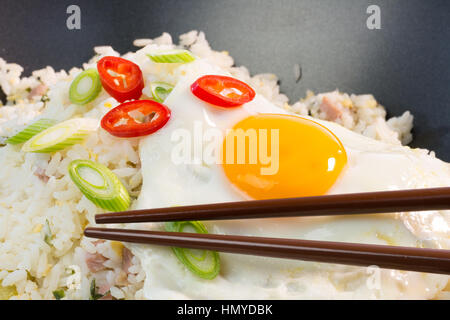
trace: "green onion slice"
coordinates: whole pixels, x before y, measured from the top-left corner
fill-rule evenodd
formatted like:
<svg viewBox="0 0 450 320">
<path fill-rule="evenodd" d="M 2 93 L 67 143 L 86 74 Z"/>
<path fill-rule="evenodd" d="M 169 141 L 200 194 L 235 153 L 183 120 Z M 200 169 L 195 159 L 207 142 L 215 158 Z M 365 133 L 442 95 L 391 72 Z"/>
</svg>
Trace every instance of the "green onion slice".
<svg viewBox="0 0 450 320">
<path fill-rule="evenodd" d="M 56 124 L 57 122 L 56 120 L 50 119 L 45 119 L 43 118 L 36 121 L 23 129 L 13 136 L 7 139 L 6 143 L 14 145 L 22 143 L 27 141 L 37 134 L 50 127 Z"/>
<path fill-rule="evenodd" d="M 212 280 L 217 276 L 220 270 L 220 258 L 218 252 L 214 251 L 180 248 L 173 247 L 172 249 L 177 258 L 194 274 L 204 279 Z M 185 222 L 169 222 L 165 223 L 165 230 L 171 232 L 182 232 L 208 234 L 208 231 L 202 223 L 195 221 L 187 221 Z"/>
<path fill-rule="evenodd" d="M 150 87 L 153 97 L 154 100 L 160 103 L 164 102 L 164 101 L 171 92 L 173 90 L 173 86 L 167 83 L 163 82 L 151 82 Z"/>
<path fill-rule="evenodd" d="M 74 160 L 69 165 L 68 169 L 70 177 L 84 195 L 92 202 L 99 207 L 111 211 L 124 211 L 130 206 L 130 197 L 128 192 L 116 175 L 104 165 L 88 160 Z"/>
<path fill-rule="evenodd" d="M 98 287 L 96 286 L 96 282 L 95 277 L 91 282 L 90 288 L 90 292 L 91 296 L 90 295 L 90 300 L 97 300 L 103 297 L 104 295 L 98 293 Z"/>
<path fill-rule="evenodd" d="M 153 61 L 157 63 L 186 63 L 191 62 L 195 60 L 195 58 L 192 53 L 187 50 L 181 49 L 176 49 L 178 50 L 161 51 L 157 51 L 146 55 Z"/>
<path fill-rule="evenodd" d="M 49 128 L 39 133 L 26 142 L 22 147 L 23 152 L 48 153 L 58 151 L 82 142 L 89 134 L 97 130 L 99 123 L 97 119 L 83 118 L 77 118 L 65 121 Z"/>
<path fill-rule="evenodd" d="M 44 242 L 48 244 L 50 246 L 52 246 L 53 235 L 50 227 L 50 223 L 49 223 L 48 219 L 46 219 L 45 224 L 43 229 L 44 237 Z"/>
<path fill-rule="evenodd" d="M 65 293 L 63 289 L 61 289 L 53 291 L 53 294 L 56 300 L 60 300 L 65 297 Z"/>
<path fill-rule="evenodd" d="M 99 75 L 97 69 L 88 69 L 79 74 L 73 81 L 70 87 L 69 94 L 69 98 L 72 103 L 80 105 L 84 105 L 90 102 L 96 98 L 99 94 L 102 87 Z"/>
</svg>

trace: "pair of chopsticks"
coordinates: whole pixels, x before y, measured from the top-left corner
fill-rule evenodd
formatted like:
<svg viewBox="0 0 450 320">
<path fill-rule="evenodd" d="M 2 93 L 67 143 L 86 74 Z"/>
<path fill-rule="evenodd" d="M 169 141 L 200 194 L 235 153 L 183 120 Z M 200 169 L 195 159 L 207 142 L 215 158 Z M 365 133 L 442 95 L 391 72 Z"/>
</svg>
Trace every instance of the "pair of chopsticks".
<svg viewBox="0 0 450 320">
<path fill-rule="evenodd" d="M 225 235 L 167 232 L 98 228 L 85 228 L 85 235 L 89 237 L 127 242 L 210 250 L 222 252 L 270 257 L 361 266 L 376 266 L 383 268 L 443 274 L 450 274 L 450 250 L 336 242 Z M 248 201 L 130 211 L 115 213 L 98 214 L 95 221 L 100 224 L 204 220 L 222 220 L 319 216 L 358 215 L 395 212 L 441 210 L 450 209 L 450 187 L 441 188 L 346 194 L 286 199 Z"/>
</svg>

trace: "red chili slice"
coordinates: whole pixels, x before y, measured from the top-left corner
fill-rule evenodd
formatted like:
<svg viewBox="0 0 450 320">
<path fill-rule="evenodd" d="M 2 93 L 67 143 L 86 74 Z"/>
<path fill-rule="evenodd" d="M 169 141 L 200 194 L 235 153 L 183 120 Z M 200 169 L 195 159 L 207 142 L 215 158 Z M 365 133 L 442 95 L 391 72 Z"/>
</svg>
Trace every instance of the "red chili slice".
<svg viewBox="0 0 450 320">
<path fill-rule="evenodd" d="M 110 56 L 107 56 L 98 61 L 97 67 L 103 88 L 114 98 L 119 102 L 123 102 L 127 100 L 138 99 L 141 97 L 144 86 L 144 82 L 142 72 L 139 67 L 139 66 L 132 62 L 122 58 Z"/>
<path fill-rule="evenodd" d="M 136 100 L 121 104 L 110 111 L 102 118 L 101 123 L 102 128 L 109 132 L 112 135 L 119 137 L 137 137 L 151 134 L 162 128 L 168 121 L 170 119 L 171 113 L 170 109 L 166 106 L 153 100 Z"/>
<path fill-rule="evenodd" d="M 222 107 L 235 107 L 251 101 L 255 98 L 255 91 L 247 84 L 237 79 L 231 77 L 215 75 L 207 75 L 202 77 L 201 77 L 191 85 L 191 92 L 200 99 L 211 104 Z"/>
</svg>

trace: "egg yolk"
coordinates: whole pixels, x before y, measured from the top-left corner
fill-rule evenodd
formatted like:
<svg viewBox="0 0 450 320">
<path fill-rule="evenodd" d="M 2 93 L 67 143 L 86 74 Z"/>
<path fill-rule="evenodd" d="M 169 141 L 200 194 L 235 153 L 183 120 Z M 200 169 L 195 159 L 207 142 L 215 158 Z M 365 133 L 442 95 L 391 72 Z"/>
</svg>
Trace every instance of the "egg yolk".
<svg viewBox="0 0 450 320">
<path fill-rule="evenodd" d="M 347 162 L 347 156 L 343 145 L 333 133 L 323 126 L 313 121 L 300 117 L 287 115 L 269 114 L 261 114 L 246 118 L 238 123 L 226 133 L 221 152 L 222 165 L 226 176 L 241 192 L 254 199 L 268 199 L 323 195 L 333 186 Z"/>
</svg>

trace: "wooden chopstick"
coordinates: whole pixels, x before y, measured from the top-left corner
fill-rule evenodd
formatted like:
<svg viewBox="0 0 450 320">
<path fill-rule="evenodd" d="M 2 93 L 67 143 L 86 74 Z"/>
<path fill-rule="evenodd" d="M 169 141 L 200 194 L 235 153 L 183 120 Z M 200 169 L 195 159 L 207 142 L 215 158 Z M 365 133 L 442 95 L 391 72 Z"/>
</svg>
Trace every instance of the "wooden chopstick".
<svg viewBox="0 0 450 320">
<path fill-rule="evenodd" d="M 359 193 L 283 199 L 248 201 L 174 207 L 128 211 L 123 212 L 100 214 L 95 217 L 98 224 L 115 223 L 129 223 L 175 221 L 204 220 L 221 220 L 267 218 L 282 217 L 349 215 L 358 214 L 368 214 L 413 211 L 441 210 L 450 209 L 450 187 L 438 188 L 420 189 L 363 193 Z"/>
<path fill-rule="evenodd" d="M 300 260 L 361 266 L 370 266 L 374 265 L 383 268 L 443 274 L 450 274 L 450 250 L 432 249 L 349 243 L 321 241 L 287 239 L 208 234 L 165 232 L 117 229 L 95 228 L 86 228 L 84 234 L 88 237 L 126 242 L 211 250 L 231 253 Z"/>
</svg>

